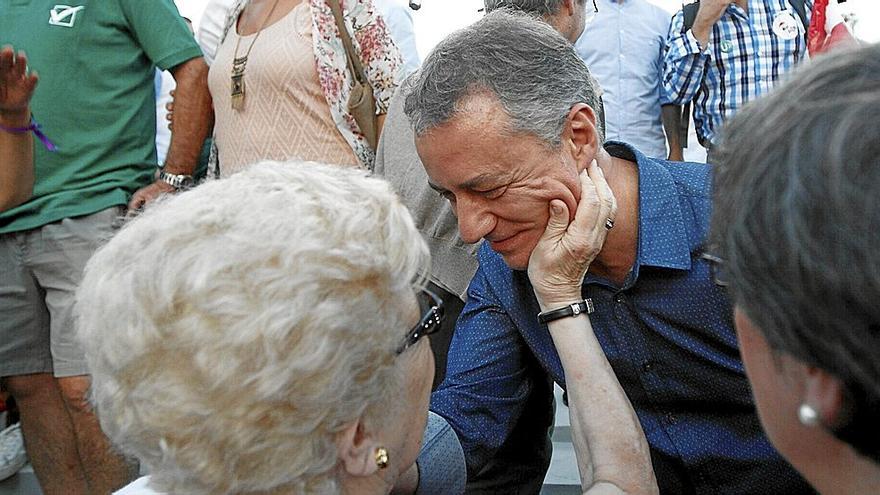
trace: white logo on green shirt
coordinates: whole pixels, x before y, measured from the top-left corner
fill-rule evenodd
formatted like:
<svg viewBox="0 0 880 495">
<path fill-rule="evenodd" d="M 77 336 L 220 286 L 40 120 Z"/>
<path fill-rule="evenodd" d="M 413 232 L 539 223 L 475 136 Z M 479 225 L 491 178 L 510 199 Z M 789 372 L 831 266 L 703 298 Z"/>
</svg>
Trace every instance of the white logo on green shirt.
<svg viewBox="0 0 880 495">
<path fill-rule="evenodd" d="M 56 5 L 50 11 L 49 25 L 53 25 L 71 28 L 74 26 L 78 12 L 85 8 L 82 6 L 78 6 Z"/>
</svg>

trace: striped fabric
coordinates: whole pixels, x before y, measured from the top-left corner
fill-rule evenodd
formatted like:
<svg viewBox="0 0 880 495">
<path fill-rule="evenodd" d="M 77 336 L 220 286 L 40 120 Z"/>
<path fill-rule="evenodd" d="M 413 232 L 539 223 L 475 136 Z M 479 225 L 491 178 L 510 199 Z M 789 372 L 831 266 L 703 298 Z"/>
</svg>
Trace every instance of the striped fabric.
<svg viewBox="0 0 880 495">
<path fill-rule="evenodd" d="M 768 92 L 786 71 L 806 57 L 805 29 L 799 17 L 787 0 L 749 0 L 747 12 L 733 2 L 713 27 L 706 50 L 701 50 L 692 32 L 682 33 L 683 15 L 681 10 L 673 17 L 667 42 L 663 74 L 663 103 L 682 105 L 693 100 L 695 124 L 700 143 L 709 148 L 715 142 L 722 122 L 734 114 L 747 102 Z M 790 14 L 800 30 L 800 35 L 789 41 L 775 34 L 772 27 L 775 18 Z M 805 0 L 807 16 L 811 12 L 813 0 Z"/>
</svg>

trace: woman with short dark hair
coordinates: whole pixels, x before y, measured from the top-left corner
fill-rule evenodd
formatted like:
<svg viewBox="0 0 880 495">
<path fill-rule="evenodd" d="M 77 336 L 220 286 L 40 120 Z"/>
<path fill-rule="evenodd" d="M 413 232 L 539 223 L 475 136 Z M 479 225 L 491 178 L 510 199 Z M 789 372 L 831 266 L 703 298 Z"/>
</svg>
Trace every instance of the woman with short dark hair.
<svg viewBox="0 0 880 495">
<path fill-rule="evenodd" d="M 817 59 L 772 94 L 748 106 L 727 125 L 715 182 L 714 238 L 718 247 L 706 255 L 716 261 L 716 282 L 728 285 L 736 307 L 735 316 L 741 351 L 764 428 L 779 451 L 822 493 L 861 494 L 880 493 L 880 427 L 880 277 L 880 130 L 880 45 Z"/>
</svg>

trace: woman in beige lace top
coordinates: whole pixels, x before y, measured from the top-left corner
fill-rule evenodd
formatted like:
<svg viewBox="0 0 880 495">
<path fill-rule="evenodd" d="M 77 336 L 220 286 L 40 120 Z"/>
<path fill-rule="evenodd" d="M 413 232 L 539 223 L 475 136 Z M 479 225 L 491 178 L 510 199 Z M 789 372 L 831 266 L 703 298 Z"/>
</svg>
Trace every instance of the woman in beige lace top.
<svg viewBox="0 0 880 495">
<path fill-rule="evenodd" d="M 262 159 L 286 160 L 294 158 L 372 169 L 374 154 L 346 109 L 352 78 L 346 67 L 345 53 L 327 0 L 241 0 L 230 14 L 225 35 L 209 74 L 209 84 L 215 107 L 215 142 L 220 175 L 226 176 Z M 347 27 L 374 92 L 381 125 L 388 102 L 399 81 L 402 65 L 400 57 L 381 18 L 374 13 L 372 3 L 367 0 L 341 0 Z M 234 74 L 241 74 L 244 85 L 243 96 L 234 86 Z"/>
</svg>

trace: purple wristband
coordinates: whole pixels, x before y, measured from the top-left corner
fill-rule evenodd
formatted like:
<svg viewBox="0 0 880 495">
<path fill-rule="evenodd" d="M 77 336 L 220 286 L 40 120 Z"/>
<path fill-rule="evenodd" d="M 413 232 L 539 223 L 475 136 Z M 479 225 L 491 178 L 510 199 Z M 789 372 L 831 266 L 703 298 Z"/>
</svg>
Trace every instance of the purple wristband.
<svg viewBox="0 0 880 495">
<path fill-rule="evenodd" d="M 0 130 L 15 134 L 21 134 L 31 132 L 41 141 L 48 151 L 53 152 L 57 150 L 57 146 L 41 131 L 41 125 L 36 122 L 32 117 L 29 125 L 25 127 L 9 127 L 0 125 Z"/>
</svg>

